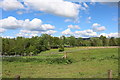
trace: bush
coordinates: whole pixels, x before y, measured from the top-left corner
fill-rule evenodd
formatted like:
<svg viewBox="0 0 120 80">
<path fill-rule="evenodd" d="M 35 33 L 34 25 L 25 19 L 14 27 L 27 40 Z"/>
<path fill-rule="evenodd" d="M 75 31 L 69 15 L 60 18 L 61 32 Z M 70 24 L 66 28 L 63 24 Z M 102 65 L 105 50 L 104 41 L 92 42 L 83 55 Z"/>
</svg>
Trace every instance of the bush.
<svg viewBox="0 0 120 80">
<path fill-rule="evenodd" d="M 60 47 L 59 52 L 63 52 L 64 50 L 65 49 L 61 48 Z"/>
<path fill-rule="evenodd" d="M 60 45 L 59 52 L 63 52 L 64 51 L 64 47 L 62 45 L 61 47 Z"/>
</svg>

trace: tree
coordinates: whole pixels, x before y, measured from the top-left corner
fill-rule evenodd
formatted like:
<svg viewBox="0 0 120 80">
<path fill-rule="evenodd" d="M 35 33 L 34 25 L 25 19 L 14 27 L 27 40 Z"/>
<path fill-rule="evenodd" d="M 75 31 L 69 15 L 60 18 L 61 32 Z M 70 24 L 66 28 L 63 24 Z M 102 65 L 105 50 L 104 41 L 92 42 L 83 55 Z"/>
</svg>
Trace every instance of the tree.
<svg viewBox="0 0 120 80">
<path fill-rule="evenodd" d="M 84 40 L 83 42 L 82 40 L 82 45 L 85 46 L 91 46 L 91 42 L 88 40 Z"/>
<path fill-rule="evenodd" d="M 69 41 L 69 45 L 73 47 L 76 45 L 76 38 L 74 36 L 70 36 L 68 39 Z"/>
<path fill-rule="evenodd" d="M 41 37 L 43 44 L 44 50 L 49 50 L 50 48 L 51 36 L 47 34 L 42 34 Z"/>
<path fill-rule="evenodd" d="M 102 46 L 103 44 L 101 39 L 95 37 L 90 39 L 91 43 L 91 46 Z"/>
<path fill-rule="evenodd" d="M 79 39 L 78 37 L 76 41 L 77 45 L 78 46 L 83 46 L 83 40 L 80 36 Z"/>
<path fill-rule="evenodd" d="M 109 45 L 112 46 L 117 46 L 117 43 L 115 38 L 113 37 L 111 37 L 109 41 Z"/>
<path fill-rule="evenodd" d="M 118 46 L 119 44 L 119 40 L 120 38 L 116 38 L 112 37 L 110 38 L 106 38 L 106 37 L 101 35 L 100 37 L 93 37 L 89 39 L 82 39 L 81 37 L 77 38 L 76 38 L 73 36 L 67 37 L 63 36 L 59 38 L 60 37 L 54 37 L 50 35 L 46 34 L 42 34 L 41 36 L 37 36 L 30 38 L 19 37 L 15 38 L 2 38 L 2 54 L 5 55 L 36 55 L 42 52 L 43 51 L 50 50 L 48 49 L 55 48 L 59 48 L 59 51 L 64 51 L 64 47 L 69 46 L 75 47 L 76 46 L 109 46 L 107 45 L 114 46 Z"/>
<path fill-rule="evenodd" d="M 116 38 L 117 46 L 120 46 L 120 38 Z"/>
<path fill-rule="evenodd" d="M 2 45 L 3 49 L 2 47 L 3 51 L 2 49 L 2 54 L 8 55 L 10 47 L 9 43 L 9 39 L 2 39 Z"/>
<path fill-rule="evenodd" d="M 103 46 L 108 46 L 109 45 L 109 41 L 105 36 L 101 35 L 100 38 L 102 40 Z"/>
</svg>

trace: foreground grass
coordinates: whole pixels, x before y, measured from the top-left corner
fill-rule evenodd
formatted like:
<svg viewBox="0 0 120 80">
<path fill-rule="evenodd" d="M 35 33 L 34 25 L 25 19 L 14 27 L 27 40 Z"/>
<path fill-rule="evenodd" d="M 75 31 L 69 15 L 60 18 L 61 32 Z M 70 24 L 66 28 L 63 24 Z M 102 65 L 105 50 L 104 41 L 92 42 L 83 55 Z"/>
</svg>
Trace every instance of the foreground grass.
<svg viewBox="0 0 120 80">
<path fill-rule="evenodd" d="M 18 58 L 13 60 L 12 61 L 10 57 L 9 59 L 4 58 L 3 61 L 3 78 L 11 78 L 15 76 L 16 75 L 20 75 L 22 79 L 23 78 L 107 78 L 107 71 L 111 69 L 112 71 L 113 69 L 113 76 L 115 79 L 118 75 L 118 50 L 117 48 L 113 48 L 95 49 L 77 48 L 66 48 L 65 51 L 70 51 L 67 53 L 68 59 L 65 60 L 61 58 L 64 54 L 65 53 L 58 53 L 58 51 L 57 49 L 53 49 L 49 51 L 43 52 L 38 56 L 34 56 L 22 57 L 19 59 Z M 71 61 L 69 64 L 69 60 Z"/>
</svg>

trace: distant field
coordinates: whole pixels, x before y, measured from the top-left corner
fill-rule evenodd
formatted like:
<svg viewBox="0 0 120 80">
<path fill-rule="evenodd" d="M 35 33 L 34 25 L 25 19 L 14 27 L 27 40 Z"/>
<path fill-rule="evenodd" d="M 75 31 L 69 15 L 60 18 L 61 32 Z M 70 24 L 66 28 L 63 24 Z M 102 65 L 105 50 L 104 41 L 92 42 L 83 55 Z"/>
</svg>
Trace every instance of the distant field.
<svg viewBox="0 0 120 80">
<path fill-rule="evenodd" d="M 62 59 L 62 57 L 64 54 L 65 53 L 60 53 L 59 54 L 58 49 L 54 49 L 47 51 L 43 52 L 37 56 L 17 57 L 11 57 L 3 58 L 3 78 L 12 78 L 16 75 L 20 75 L 22 79 L 23 78 L 106 78 L 108 77 L 107 72 L 109 69 L 113 70 L 113 76 L 115 79 L 118 75 L 118 49 L 116 48 L 86 48 L 82 47 L 78 48 L 77 47 L 75 48 L 65 48 L 65 50 L 67 53 L 67 59 Z"/>
</svg>

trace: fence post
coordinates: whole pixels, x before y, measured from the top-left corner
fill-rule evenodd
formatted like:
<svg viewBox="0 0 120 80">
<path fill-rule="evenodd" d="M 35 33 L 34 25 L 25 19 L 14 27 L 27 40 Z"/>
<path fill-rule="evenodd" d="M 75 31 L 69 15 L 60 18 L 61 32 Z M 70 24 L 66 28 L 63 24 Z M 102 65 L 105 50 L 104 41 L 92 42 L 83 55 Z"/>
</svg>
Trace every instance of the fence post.
<svg viewBox="0 0 120 80">
<path fill-rule="evenodd" d="M 20 80 L 20 76 L 18 74 L 16 77 L 15 75 L 15 80 Z"/>
<path fill-rule="evenodd" d="M 66 60 L 67 56 L 67 52 L 65 52 L 64 57 Z"/>
<path fill-rule="evenodd" d="M 108 70 L 108 80 L 112 80 L 112 70 Z"/>
</svg>

